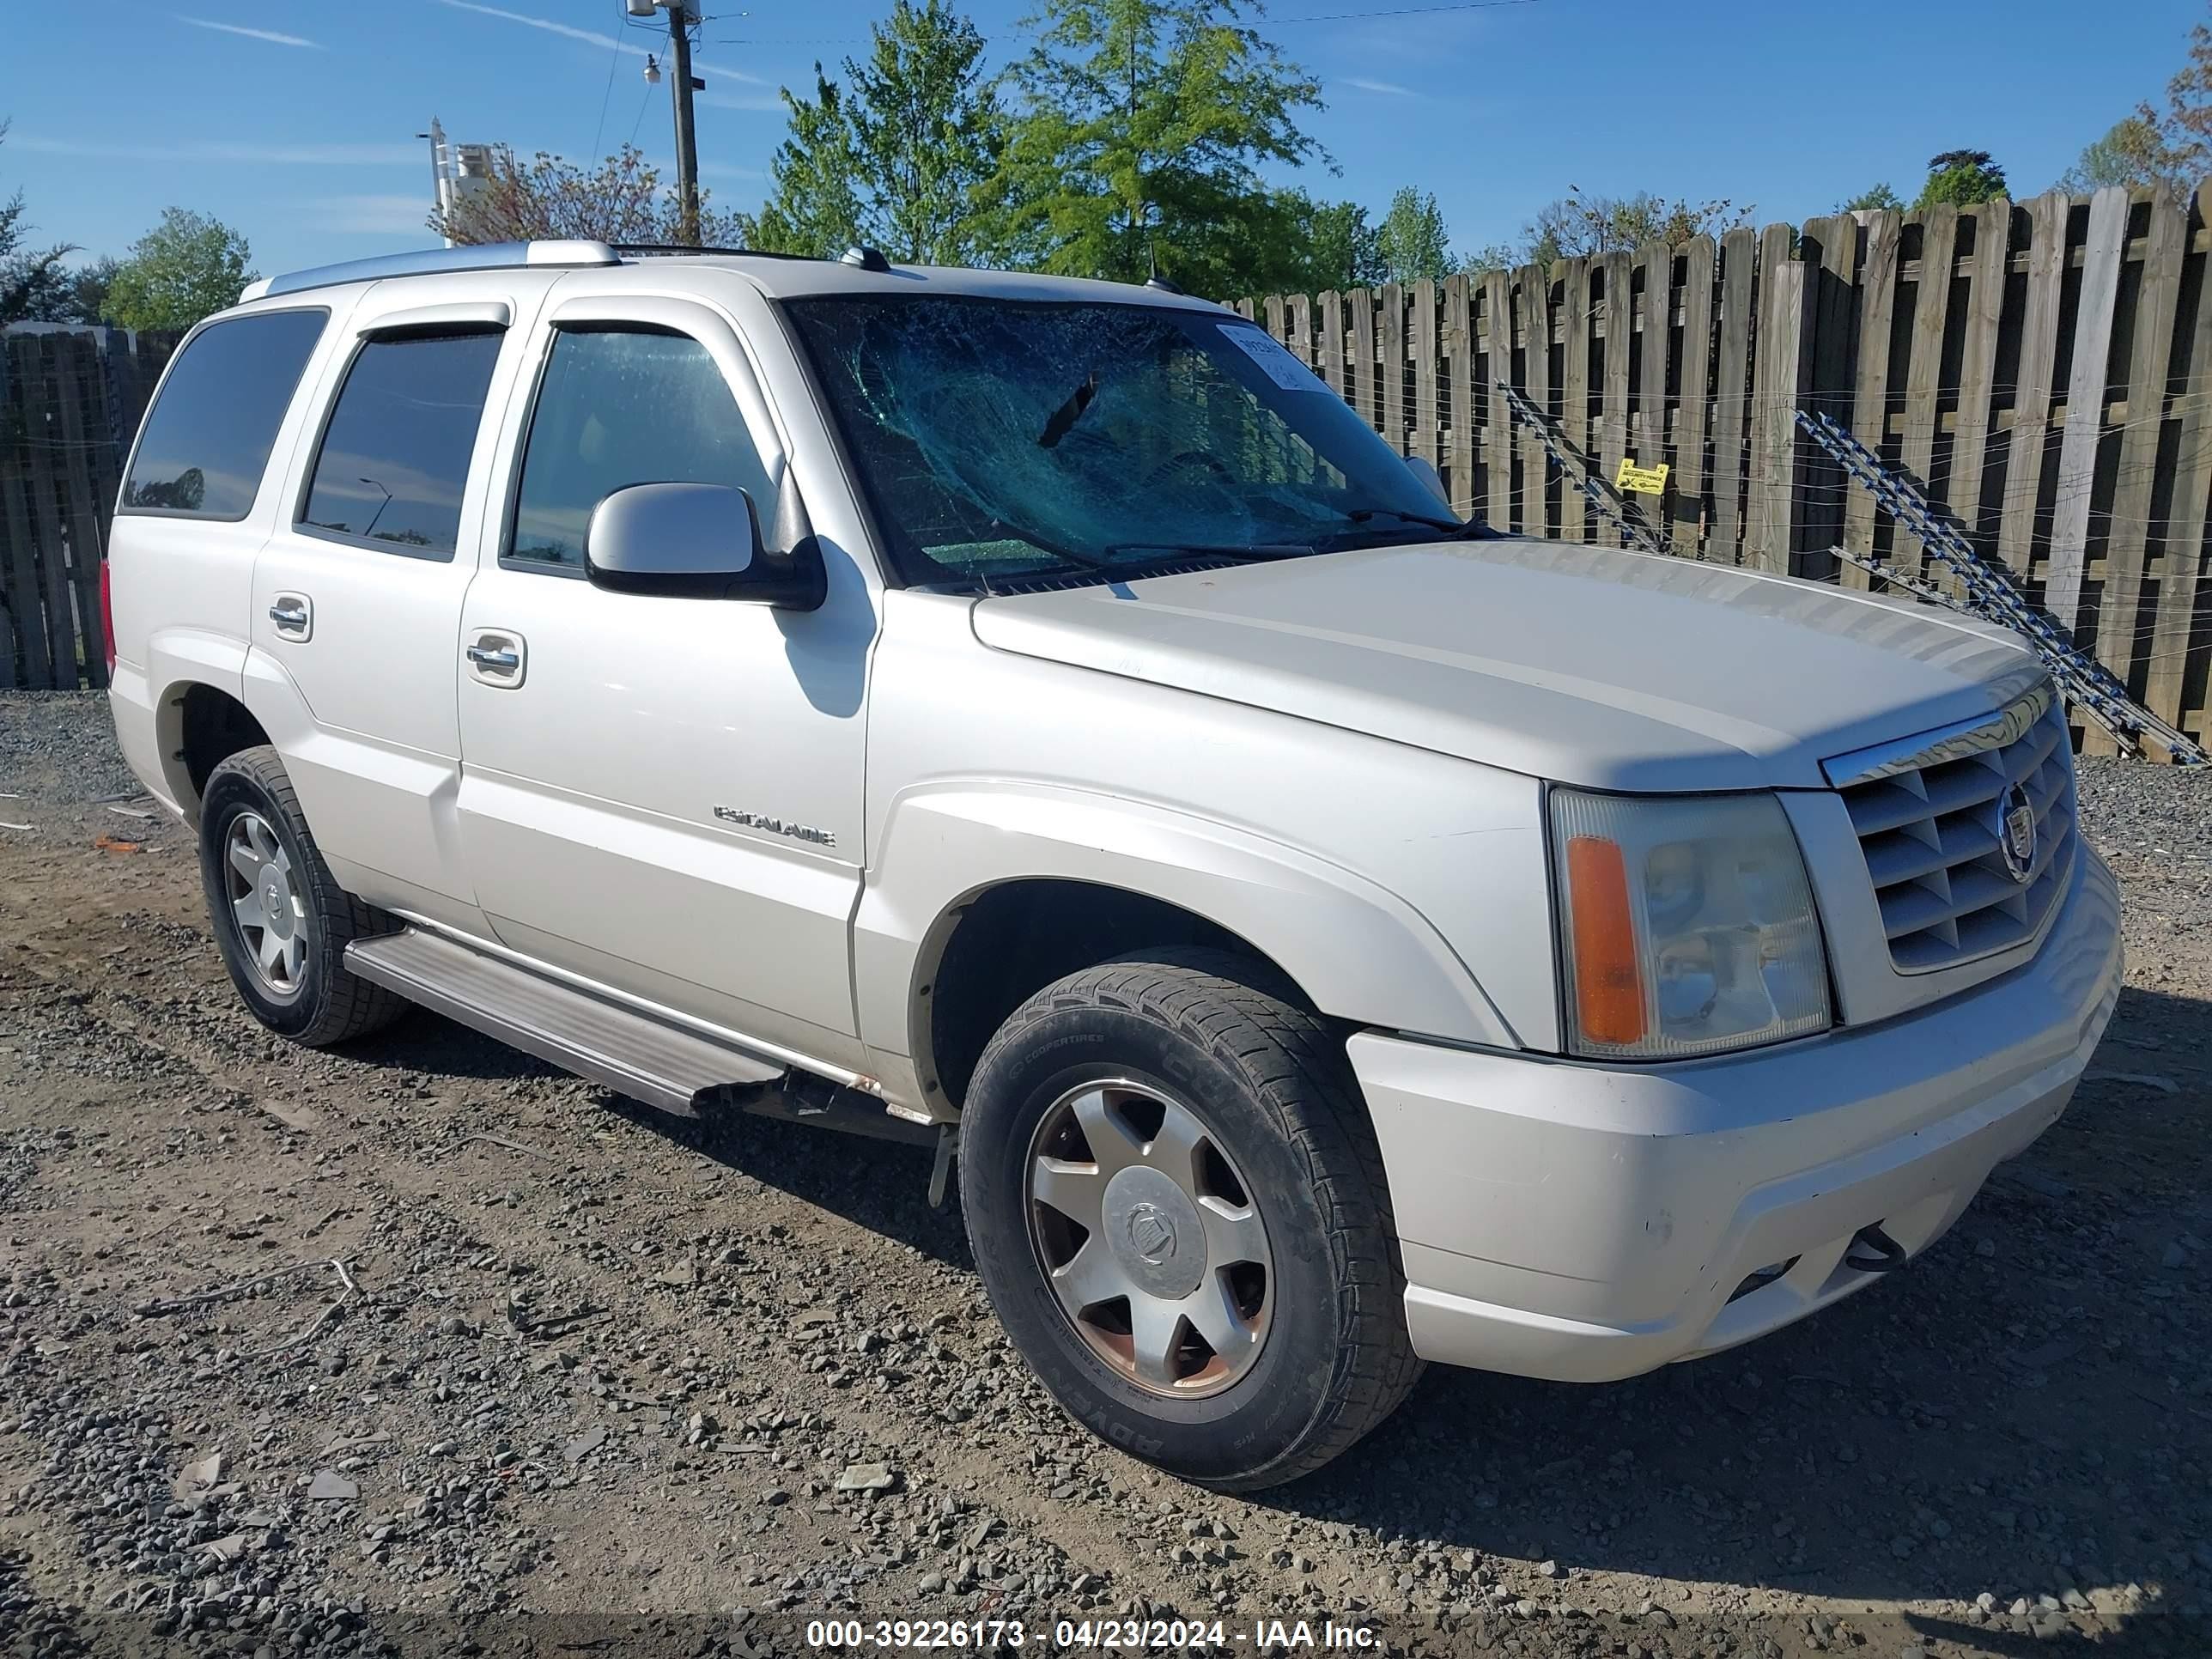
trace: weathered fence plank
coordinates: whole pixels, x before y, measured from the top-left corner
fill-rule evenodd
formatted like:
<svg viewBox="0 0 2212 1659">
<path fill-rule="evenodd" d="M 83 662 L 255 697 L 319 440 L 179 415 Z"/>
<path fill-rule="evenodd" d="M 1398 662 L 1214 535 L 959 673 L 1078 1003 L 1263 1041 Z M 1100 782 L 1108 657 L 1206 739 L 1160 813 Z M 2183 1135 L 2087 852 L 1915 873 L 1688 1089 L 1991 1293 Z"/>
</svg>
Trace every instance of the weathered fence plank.
<svg viewBox="0 0 2212 1659">
<path fill-rule="evenodd" d="M 1447 356 L 1449 381 L 1448 441 L 1443 444 L 1445 484 L 1455 512 L 1474 513 L 1480 500 L 1478 474 L 1487 460 L 1478 460 L 1488 435 L 1476 418 L 1474 389 L 1476 380 L 1478 353 L 1481 350 L 1472 281 L 1465 273 L 1455 273 L 1443 284 L 1443 320 L 1441 345 Z"/>
<path fill-rule="evenodd" d="M 2155 616 L 2148 647 L 2143 696 L 2146 706 L 2170 723 L 2180 726 L 2191 633 L 2211 570 L 2205 565 L 2203 551 L 2209 497 L 2212 497 L 2212 266 L 2202 272 L 2188 331 L 2188 356 L 2178 365 L 2179 431 Z M 2191 229 L 2198 233 L 2212 227 L 2212 180 L 2197 191 Z"/>
<path fill-rule="evenodd" d="M 1946 204 L 1929 209 L 1923 220 L 1908 354 L 1899 465 L 1934 501 L 1942 497 L 1931 476 L 1938 430 L 1943 353 L 1954 265 L 1959 216 L 1956 207 Z M 1895 533 L 1890 561 L 1908 574 L 1917 574 L 1923 567 L 1923 549 L 1920 539 L 1900 528 Z"/>
<path fill-rule="evenodd" d="M 2127 417 L 2121 433 L 2105 548 L 2105 578 L 2097 612 L 2096 654 L 2124 684 L 2139 655 L 2138 629 L 2149 543 L 2156 465 L 2166 422 L 2165 406 L 2173 326 L 2187 238 L 2186 210 L 2160 194 L 2148 204 L 2148 233 L 2141 278 L 2135 295 L 2131 351 L 2124 393 Z M 2117 746 L 2107 733 L 2093 724 L 2084 730 L 2084 752 L 2112 753 Z"/>
<path fill-rule="evenodd" d="M 1551 359 L 1553 330 L 1549 271 L 1533 264 L 1522 267 L 1514 276 L 1514 309 L 1504 313 L 1505 345 L 1499 358 L 1499 378 L 1511 378 L 1513 331 L 1516 319 L 1522 338 L 1525 396 L 1538 410 L 1548 414 L 1553 410 Z M 1523 428 L 1519 438 L 1521 526 L 1529 536 L 1553 534 L 1548 503 L 1549 458 L 1536 434 Z M 1491 420 L 1501 434 L 1512 429 L 1504 398 L 1493 386 Z M 1503 465 L 1510 467 L 1510 448 Z"/>
<path fill-rule="evenodd" d="M 1716 363 L 1717 391 L 1714 422 L 1715 521 L 1708 556 L 1731 564 L 1743 563 L 1743 513 L 1749 441 L 1746 401 L 1750 369 L 1758 234 L 1747 228 L 1729 231 L 1722 241 L 1723 283 Z"/>
<path fill-rule="evenodd" d="M 1569 453 L 1578 459 L 1589 459 L 1590 359 L 1593 303 L 1590 287 L 1595 268 L 1588 259 L 1577 258 L 1563 262 L 1562 326 L 1565 331 L 1559 430 Z M 1589 533 L 1587 502 L 1580 489 L 1564 483 L 1561 487 L 1559 536 L 1567 541 L 1583 541 Z"/>
<path fill-rule="evenodd" d="M 1673 520 L 1669 546 L 1674 553 L 1703 556 L 1701 538 L 1705 525 L 1705 447 L 1709 423 L 1716 249 L 1711 237 L 1700 235 L 1685 244 L 1674 477 L 1672 482 Z"/>
<path fill-rule="evenodd" d="M 1475 354 L 1474 311 L 1476 298 L 1468 277 L 1457 276 L 1470 341 L 1465 356 L 1468 370 L 1455 376 L 1454 398 L 1465 413 L 1464 422 L 1472 433 L 1478 396 L 1485 413 L 1482 426 L 1483 494 L 1476 495 L 1471 471 L 1464 490 L 1455 488 L 1455 503 L 1463 500 L 1470 512 L 1478 500 L 1486 501 L 1485 518 L 1502 528 L 1512 527 L 1513 434 L 1505 401 L 1495 382 L 1512 378 L 1513 318 L 1507 278 L 1503 270 L 1486 274 L 1480 292 L 1482 340 L 1481 371 L 1479 379 L 1473 370 Z"/>
<path fill-rule="evenodd" d="M 1983 534 L 1981 507 L 1986 460 L 1993 421 L 1996 363 L 2010 260 L 2013 210 L 2010 201 L 2001 199 L 1976 207 L 1972 215 L 1974 244 L 1966 306 L 1958 407 L 1945 496 L 1952 512 L 1980 551 L 1990 551 L 1990 538 Z"/>
<path fill-rule="evenodd" d="M 1789 226 L 1768 226 L 1761 234 L 1759 254 L 1759 303 L 1753 391 L 1753 447 L 1743 562 L 1780 573 L 1794 569 L 1800 507 L 1802 440 L 1794 417 L 1810 379 L 1811 356 L 1805 348 L 1808 331 L 1807 269 L 1802 263 L 1789 257 L 1793 233 Z"/>
<path fill-rule="evenodd" d="M 1414 380 L 1413 428 L 1408 444 L 1409 453 L 1434 467 L 1439 465 L 1439 372 L 1437 284 L 1425 277 L 1415 283 L 1412 298 L 1413 373 Z"/>
<path fill-rule="evenodd" d="M 1634 345 L 1632 286 L 1632 257 L 1625 251 L 1601 255 L 1599 264 L 1601 272 L 1603 302 L 1600 316 L 1604 338 L 1601 411 L 1597 449 L 1602 481 L 1610 487 L 1628 453 L 1630 393 Z M 1600 524 L 1600 538 L 1607 545 L 1618 544 L 1620 534 L 1609 525 Z"/>
<path fill-rule="evenodd" d="M 2034 530 L 2048 440 L 2067 256 L 2069 198 L 2053 193 L 2029 204 L 2030 235 L 2019 357 L 1997 535 L 1997 557 L 2024 583 L 2031 576 Z"/>
<path fill-rule="evenodd" d="M 1879 454 L 1886 447 L 1890 398 L 1890 366 L 1898 285 L 1901 269 L 1902 216 L 1884 210 L 1869 215 L 1859 285 L 1859 312 L 1852 426 L 1855 436 Z M 1875 501 L 1869 492 L 1854 488 L 1845 495 L 1842 545 L 1860 557 L 1871 558 L 1877 554 Z M 1864 571 L 1845 562 L 1838 574 L 1841 583 L 1859 589 L 1870 586 L 1872 577 Z"/>
<path fill-rule="evenodd" d="M 2104 427 L 2112 331 L 2125 244 L 2130 202 L 2126 189 L 2114 187 L 2098 191 L 2092 200 L 2083 260 L 2065 424 L 2053 503 L 2050 566 L 2044 605 L 2061 625 L 2078 633 L 2097 454 Z"/>
</svg>

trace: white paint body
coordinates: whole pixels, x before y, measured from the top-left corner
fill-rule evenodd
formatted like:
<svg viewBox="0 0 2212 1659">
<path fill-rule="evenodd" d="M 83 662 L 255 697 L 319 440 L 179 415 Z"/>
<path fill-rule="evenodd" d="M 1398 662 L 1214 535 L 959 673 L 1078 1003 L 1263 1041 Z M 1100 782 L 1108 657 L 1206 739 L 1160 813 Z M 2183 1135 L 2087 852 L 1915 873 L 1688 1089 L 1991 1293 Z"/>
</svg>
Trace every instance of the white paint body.
<svg viewBox="0 0 2212 1659">
<path fill-rule="evenodd" d="M 331 310 L 251 514 L 234 525 L 120 513 L 112 538 L 116 722 L 126 758 L 155 795 L 188 820 L 198 804 L 179 751 L 178 700 L 201 683 L 240 699 L 279 750 L 338 879 L 369 901 L 867 1082 L 907 1115 L 952 1119 L 929 1055 L 928 987 L 953 918 L 981 891 L 1025 877 L 1091 882 L 1162 899 L 1228 929 L 1278 963 L 1322 1012 L 1344 1022 L 1388 1166 L 1415 1346 L 1430 1358 L 1550 1377 L 1613 1377 L 1746 1339 L 1870 1280 L 1838 1265 L 1855 1230 L 1877 1218 L 1914 1251 L 1947 1228 L 1989 1173 L 2063 1110 L 2118 994 L 2118 902 L 2110 874 L 2086 851 L 2050 927 L 2017 951 L 1915 976 L 1893 970 L 1848 816 L 1820 772 L 1824 759 L 1990 712 L 2039 681 L 2037 662 L 2008 635 L 1859 593 L 1659 558 L 1503 540 L 1389 548 L 1004 598 L 921 592 L 894 584 L 775 301 L 783 295 L 878 289 L 1200 305 L 1107 284 L 727 258 L 404 276 L 253 301 Z M 1826 941 L 1838 1024 L 1825 1035 L 1701 1061 L 1609 1067 L 1566 1058 L 1544 805 L 1549 782 L 1620 792 L 1778 791 L 1807 858 Z M 631 595 L 501 563 L 506 506 L 554 319 L 644 320 L 697 338 L 720 367 L 773 477 L 795 479 L 829 565 L 828 600 L 815 611 Z M 362 332 L 396 315 L 495 305 L 511 315 L 471 468 L 456 556 L 420 560 L 301 535 L 291 525 L 325 410 Z M 465 647 L 489 635 L 527 647 L 518 684 L 474 672 Z M 313 603 L 309 637 L 283 638 L 267 612 L 287 597 Z M 727 804 L 819 832 L 810 841 L 715 814 Z M 1730 1303 L 1744 1273 L 1795 1255 L 1789 1274 Z"/>
</svg>

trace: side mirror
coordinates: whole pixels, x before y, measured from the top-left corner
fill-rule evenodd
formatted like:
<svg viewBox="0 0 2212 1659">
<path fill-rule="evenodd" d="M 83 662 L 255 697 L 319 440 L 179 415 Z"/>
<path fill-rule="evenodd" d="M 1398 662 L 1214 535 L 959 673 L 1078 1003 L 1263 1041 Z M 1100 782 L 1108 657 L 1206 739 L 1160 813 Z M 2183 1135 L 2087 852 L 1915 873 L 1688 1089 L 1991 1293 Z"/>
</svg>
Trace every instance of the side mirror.
<svg viewBox="0 0 2212 1659">
<path fill-rule="evenodd" d="M 787 554 L 766 551 L 756 508 L 748 491 L 730 486 L 684 483 L 635 484 L 611 493 L 595 507 L 587 526 L 585 547 L 586 573 L 594 585 L 613 591 L 658 596 L 726 599 L 810 611 L 819 606 L 826 591 L 825 574 L 811 535 L 801 538 Z"/>
<path fill-rule="evenodd" d="M 1437 500 L 1449 509 L 1451 506 L 1450 501 L 1437 467 L 1424 457 L 1411 456 L 1407 458 L 1407 467 Z"/>
</svg>

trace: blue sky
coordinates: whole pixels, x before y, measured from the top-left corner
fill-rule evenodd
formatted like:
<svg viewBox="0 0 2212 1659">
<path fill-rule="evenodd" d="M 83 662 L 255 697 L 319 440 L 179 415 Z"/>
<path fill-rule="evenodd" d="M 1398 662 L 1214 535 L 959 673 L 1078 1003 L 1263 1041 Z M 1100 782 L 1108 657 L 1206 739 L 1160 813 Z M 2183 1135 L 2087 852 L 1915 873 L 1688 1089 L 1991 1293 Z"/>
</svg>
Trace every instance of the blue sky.
<svg viewBox="0 0 2212 1659">
<path fill-rule="evenodd" d="M 1277 0 L 1262 27 L 1322 79 L 1328 107 L 1308 124 L 1342 171 L 1306 170 L 1308 188 L 1381 206 L 1401 183 L 1435 191 L 1459 247 L 1513 239 L 1535 207 L 1565 191 L 1662 193 L 1755 205 L 1759 220 L 1803 220 L 1878 179 L 1911 195 L 1935 150 L 1970 146 L 1993 150 L 2022 197 L 2040 190 L 2139 97 L 2160 98 L 2205 0 L 1861 0 L 1844 7 L 1792 0 L 1544 0 L 1425 15 L 1294 21 L 1387 7 L 1393 0 Z M 0 155 L 0 195 L 22 185 L 40 236 L 118 254 L 171 204 L 213 213 L 246 233 L 263 273 L 426 245 L 430 169 L 419 133 L 436 114 L 451 137 L 587 157 L 632 136 L 665 167 L 670 151 L 667 87 L 647 89 L 643 53 L 665 43 L 653 26 L 627 21 L 621 0 L 296 0 L 286 8 L 223 0 L 110 0 L 97 10 L 11 0 L 0 62 L 0 113 L 14 128 Z M 809 84 L 811 61 L 857 54 L 889 0 L 819 0 L 804 8 L 740 10 L 732 0 L 704 0 L 701 149 L 703 179 L 723 204 L 756 205 L 783 122 L 776 87 Z M 1029 0 L 978 0 L 973 10 L 998 62 L 1015 52 Z"/>
</svg>

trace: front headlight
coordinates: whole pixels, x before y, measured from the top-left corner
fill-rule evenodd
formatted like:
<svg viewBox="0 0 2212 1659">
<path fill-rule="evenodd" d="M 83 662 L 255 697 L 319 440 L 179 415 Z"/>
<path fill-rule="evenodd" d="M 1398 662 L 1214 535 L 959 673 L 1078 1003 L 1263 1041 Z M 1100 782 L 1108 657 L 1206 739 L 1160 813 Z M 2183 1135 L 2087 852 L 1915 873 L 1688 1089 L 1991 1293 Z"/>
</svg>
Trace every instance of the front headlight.
<svg viewBox="0 0 2212 1659">
<path fill-rule="evenodd" d="M 1823 945 L 1802 855 L 1779 802 L 1771 795 L 1630 798 L 1556 787 L 1548 792 L 1571 1052 L 1593 1057 L 1680 1058 L 1748 1047 L 1820 1031 L 1832 1024 Z"/>
</svg>

